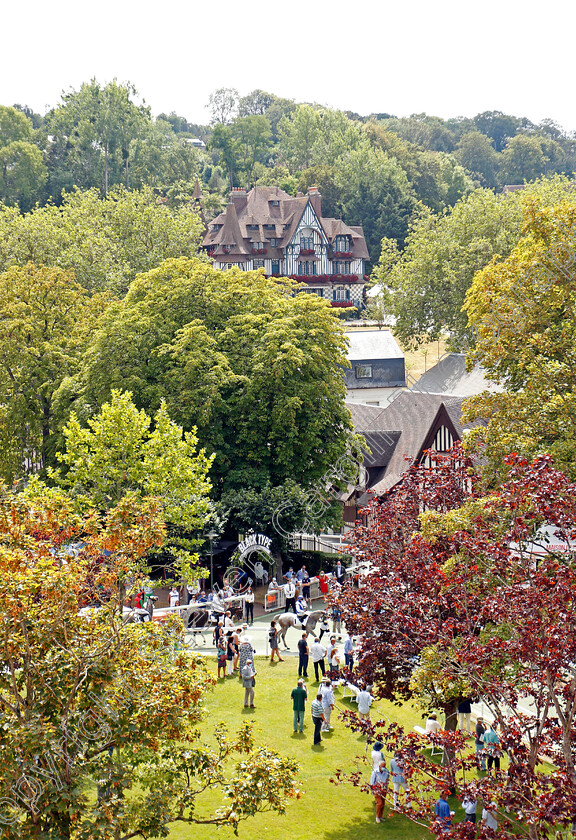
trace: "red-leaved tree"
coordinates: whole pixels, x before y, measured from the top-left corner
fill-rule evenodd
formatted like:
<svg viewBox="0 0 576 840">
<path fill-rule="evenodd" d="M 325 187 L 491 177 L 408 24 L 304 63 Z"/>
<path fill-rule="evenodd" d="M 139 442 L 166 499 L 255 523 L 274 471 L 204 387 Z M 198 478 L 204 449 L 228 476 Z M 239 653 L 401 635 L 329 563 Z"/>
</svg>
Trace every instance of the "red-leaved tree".
<svg viewBox="0 0 576 840">
<path fill-rule="evenodd" d="M 446 713 L 445 731 L 434 738 L 444 746 L 444 766 L 435 765 L 420 749 L 430 739 L 381 722 L 372 728 L 349 721 L 380 736 L 390 751 L 399 751 L 419 793 L 406 813 L 441 834 L 442 828 L 430 814 L 435 792 L 447 785 L 480 797 L 484 803 L 497 802 L 499 817 L 498 837 L 515 837 L 523 833 L 534 839 L 571 831 L 576 819 L 576 557 L 570 543 L 576 536 L 576 487 L 544 456 L 530 463 L 514 455 L 507 459 L 510 471 L 507 483 L 490 495 L 480 496 L 462 452 L 458 448 L 444 456 L 431 452 L 432 469 L 413 468 L 400 489 L 370 511 L 370 526 L 356 529 L 353 552 L 371 563 L 372 571 L 360 590 L 344 590 L 339 598 L 348 629 L 362 636 L 361 670 L 380 696 L 399 701 L 414 695 Z M 455 728 L 457 703 L 466 695 L 481 699 L 500 726 L 500 739 L 509 761 L 506 771 L 491 777 L 478 777 L 473 757 Z M 460 823 L 453 828 L 453 837 L 468 837 L 472 826 Z M 553 532 L 553 544 L 545 544 L 543 525 Z M 479 836 L 494 836 L 484 827 Z"/>
</svg>

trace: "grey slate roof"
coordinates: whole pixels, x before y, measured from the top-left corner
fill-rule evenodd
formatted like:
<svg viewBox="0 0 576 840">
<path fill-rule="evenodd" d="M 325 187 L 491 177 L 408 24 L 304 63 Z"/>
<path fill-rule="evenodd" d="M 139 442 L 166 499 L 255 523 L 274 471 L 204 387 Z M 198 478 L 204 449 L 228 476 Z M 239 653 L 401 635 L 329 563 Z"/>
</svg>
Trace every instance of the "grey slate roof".
<svg viewBox="0 0 576 840">
<path fill-rule="evenodd" d="M 453 353 L 446 356 L 419 378 L 412 390 L 432 394 L 437 394 L 464 397 L 474 396 L 486 390 L 493 392 L 499 392 L 504 389 L 496 383 L 486 377 L 483 369 L 478 364 L 468 373 L 465 366 L 466 358 L 464 354 Z"/>
<path fill-rule="evenodd" d="M 397 343 L 391 331 L 386 329 L 378 330 L 363 330 L 358 329 L 345 332 L 349 343 L 349 349 L 346 355 L 350 361 L 360 361 L 382 359 L 404 358 L 404 354 Z"/>
</svg>

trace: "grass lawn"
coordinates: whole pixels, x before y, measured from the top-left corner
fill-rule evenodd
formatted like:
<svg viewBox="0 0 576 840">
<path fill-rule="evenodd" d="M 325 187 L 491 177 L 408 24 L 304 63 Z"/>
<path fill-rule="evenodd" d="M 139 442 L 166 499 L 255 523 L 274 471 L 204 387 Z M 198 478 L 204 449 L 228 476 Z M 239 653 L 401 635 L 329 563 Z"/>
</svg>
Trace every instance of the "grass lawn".
<svg viewBox="0 0 576 840">
<path fill-rule="evenodd" d="M 323 735 L 323 745 L 313 748 L 313 729 L 310 712 L 307 708 L 304 734 L 294 735 L 293 730 L 293 715 L 290 694 L 297 681 L 297 657 L 286 658 L 284 662 L 271 665 L 266 657 L 256 657 L 257 683 L 255 691 L 255 710 L 243 709 L 244 692 L 236 676 L 223 679 L 206 697 L 207 719 L 203 727 L 205 733 L 211 732 L 211 724 L 223 721 L 232 729 L 247 717 L 255 722 L 257 739 L 280 752 L 293 756 L 299 762 L 302 798 L 290 802 L 285 815 L 263 814 L 240 825 L 240 837 L 249 840 L 269 837 L 275 840 L 369 840 L 383 837 L 396 840 L 430 837 L 429 833 L 397 813 L 388 817 L 388 808 L 381 824 L 375 824 L 374 798 L 349 785 L 335 786 L 329 781 L 337 767 L 353 770 L 355 756 L 365 754 L 366 740 L 347 730 L 334 711 L 332 716 L 333 732 Z M 372 707 L 372 720 L 389 717 L 410 729 L 417 723 L 422 724 L 423 716 L 419 710 L 408 705 L 400 708 L 381 700 Z M 201 836 L 203 840 L 233 836 L 232 831 L 210 827 L 176 826 L 169 835 L 172 840 Z M 346 700 L 342 700 L 343 689 L 339 687 L 336 692 L 336 707 L 355 708 Z M 309 703 L 318 684 L 308 679 Z M 223 803 L 216 794 L 209 803 L 214 809 Z M 371 768 L 365 760 L 365 779 L 369 778 Z M 215 658 L 207 660 L 215 670 Z"/>
</svg>

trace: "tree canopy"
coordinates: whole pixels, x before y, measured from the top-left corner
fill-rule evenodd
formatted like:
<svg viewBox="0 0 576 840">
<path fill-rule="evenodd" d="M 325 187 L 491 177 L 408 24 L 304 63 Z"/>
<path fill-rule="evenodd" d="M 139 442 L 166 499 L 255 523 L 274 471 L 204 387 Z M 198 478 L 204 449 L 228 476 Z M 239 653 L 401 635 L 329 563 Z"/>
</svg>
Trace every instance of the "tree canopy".
<svg viewBox="0 0 576 840">
<path fill-rule="evenodd" d="M 476 335 L 476 346 L 472 357 L 481 362 L 491 377 L 501 382 L 505 389 L 503 394 L 485 394 L 470 400 L 466 408 L 467 417 L 479 415 L 487 419 L 488 425 L 474 428 L 467 444 L 471 450 L 480 448 L 488 460 L 487 467 L 493 478 L 501 472 L 503 455 L 515 451 L 530 457 L 543 452 L 551 453 L 562 468 L 573 476 L 576 451 L 575 407 L 576 383 L 574 378 L 575 314 L 575 287 L 572 269 L 575 258 L 573 232 L 576 228 L 576 203 L 566 200 L 551 206 L 536 197 L 527 197 L 524 207 L 523 233 L 518 243 L 505 260 L 495 259 L 482 271 L 477 274 L 466 297 L 465 308 Z"/>
<path fill-rule="evenodd" d="M 241 821 L 260 811 L 284 812 L 288 798 L 297 794 L 295 762 L 257 744 L 249 723 L 234 733 L 221 723 L 212 736 L 201 730 L 204 694 L 215 684 L 203 661 L 184 649 L 182 622 L 131 624 L 122 620 L 118 607 L 119 581 L 137 569 L 146 553 L 163 540 L 162 514 L 153 500 L 138 500 L 128 493 L 102 517 L 79 515 L 65 494 L 33 485 L 27 493 L 16 496 L 2 489 L 0 496 L 0 597 L 2 601 L 0 655 L 4 666 L 0 674 L 0 822 L 5 840 L 43 836 L 76 840 L 97 836 L 127 840 L 133 836 L 165 837 L 172 823 L 238 826 Z M 222 799 L 212 811 L 201 795 L 208 788 Z M 76 552 L 67 551 L 67 543 L 82 537 L 82 547 Z M 100 606 L 79 611 L 83 602 Z"/>
<path fill-rule="evenodd" d="M 509 479 L 491 495 L 481 495 L 481 486 L 459 448 L 445 455 L 429 452 L 434 467 L 412 469 L 399 489 L 371 511 L 370 524 L 355 531 L 351 552 L 370 567 L 362 588 L 345 590 L 337 598 L 348 629 L 363 636 L 360 671 L 380 695 L 394 699 L 417 696 L 425 705 L 445 711 L 444 731 L 433 739 L 444 747 L 445 761 L 442 767 L 420 752 L 427 740 L 383 720 L 372 726 L 353 720 L 353 726 L 383 740 L 388 751 L 398 752 L 409 777 L 416 772 L 422 795 L 447 787 L 497 805 L 500 837 L 546 838 L 551 827 L 568 829 L 574 819 L 576 795 L 576 768 L 573 748 L 576 693 L 574 614 L 576 586 L 576 563 L 573 549 L 576 488 L 545 456 L 531 462 L 517 456 L 508 456 Z M 500 727 L 500 740 L 510 764 L 506 773 L 475 779 L 471 774 L 477 759 L 466 750 L 463 737 L 455 733 L 457 703 L 466 697 L 480 698 Z M 443 837 L 443 826 L 431 815 L 430 800 L 424 795 L 403 813 Z M 450 832 L 458 838 L 468 837 L 466 823 L 457 823 Z M 550 545 L 542 529 L 552 531 L 555 544 Z"/>
<path fill-rule="evenodd" d="M 167 260 L 161 267 L 136 278 L 124 299 L 111 304 L 85 354 L 84 371 L 80 379 L 85 391 L 78 404 L 94 410 L 107 399 L 112 388 L 131 390 L 137 406 L 156 410 L 164 398 L 171 417 L 189 431 L 195 425 L 200 445 L 216 455 L 214 481 L 217 495 L 227 488 L 282 484 L 288 477 L 304 485 L 322 476 L 346 449 L 350 438 L 351 420 L 342 400 L 345 392 L 341 366 L 346 365 L 343 329 L 326 302 L 307 294 L 292 294 L 297 287 L 292 280 L 267 278 L 260 272 L 220 271 L 197 259 Z"/>
</svg>

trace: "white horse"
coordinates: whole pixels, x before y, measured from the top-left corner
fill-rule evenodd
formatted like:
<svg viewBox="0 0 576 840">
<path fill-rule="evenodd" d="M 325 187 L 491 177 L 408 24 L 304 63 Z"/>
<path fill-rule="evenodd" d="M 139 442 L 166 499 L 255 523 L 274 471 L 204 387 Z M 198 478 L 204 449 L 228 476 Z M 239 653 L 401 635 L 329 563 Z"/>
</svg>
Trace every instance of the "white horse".
<svg viewBox="0 0 576 840">
<path fill-rule="evenodd" d="M 325 614 L 325 610 L 318 610 L 308 613 L 306 620 L 303 625 L 297 615 L 291 612 L 282 614 L 276 618 L 276 622 L 279 627 L 279 636 L 283 643 L 286 650 L 289 650 L 286 641 L 286 633 L 289 628 L 294 627 L 308 633 L 313 633 L 317 622 L 321 620 Z"/>
</svg>

